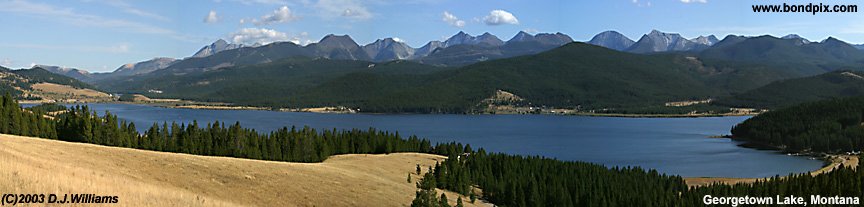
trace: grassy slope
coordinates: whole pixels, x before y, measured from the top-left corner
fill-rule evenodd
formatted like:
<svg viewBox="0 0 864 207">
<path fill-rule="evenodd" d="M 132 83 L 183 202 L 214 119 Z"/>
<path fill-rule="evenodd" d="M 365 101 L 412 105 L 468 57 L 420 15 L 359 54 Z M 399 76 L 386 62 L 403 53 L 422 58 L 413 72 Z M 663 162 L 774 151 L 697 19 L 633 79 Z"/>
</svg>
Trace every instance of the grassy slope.
<svg viewBox="0 0 864 207">
<path fill-rule="evenodd" d="M 36 68 L 32 69 L 28 69 L 14 70 L 9 71 L 25 78 L 29 80 L 33 83 L 53 83 L 63 85 L 68 85 L 77 88 L 88 88 L 93 89 L 93 86 L 73 78 L 62 75 L 55 74 L 41 68 Z"/>
<path fill-rule="evenodd" d="M 410 204 L 415 192 L 414 184 L 406 182 L 408 174 L 414 172 L 417 163 L 425 169 L 444 157 L 426 154 L 404 153 L 385 155 L 347 155 L 335 156 L 322 163 L 307 164 L 263 161 L 218 157 L 211 157 L 147 151 L 6 135 L 0 135 L 0 162 L 4 163 L 0 171 L 0 189 L 10 190 L 14 193 L 90 193 L 119 196 L 120 206 L 354 206 L 402 206 Z M 448 193 L 453 206 L 457 195 Z M 420 176 L 412 175 L 416 179 Z M 466 206 L 473 206 L 466 202 Z"/>
</svg>

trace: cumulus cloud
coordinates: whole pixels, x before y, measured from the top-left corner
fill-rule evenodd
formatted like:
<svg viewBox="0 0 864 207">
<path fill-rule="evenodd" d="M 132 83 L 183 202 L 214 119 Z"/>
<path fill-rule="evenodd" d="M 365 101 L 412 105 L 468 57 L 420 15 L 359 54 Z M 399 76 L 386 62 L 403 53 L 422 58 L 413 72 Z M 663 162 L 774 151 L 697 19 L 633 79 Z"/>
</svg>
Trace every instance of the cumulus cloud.
<svg viewBox="0 0 864 207">
<path fill-rule="evenodd" d="M 228 39 L 230 39 L 232 43 L 238 44 L 251 45 L 259 44 L 264 45 L 276 42 L 292 42 L 301 45 L 306 45 L 314 42 L 308 38 L 308 33 L 302 32 L 293 36 L 285 33 L 270 29 L 262 28 L 245 28 L 230 34 Z"/>
<path fill-rule="evenodd" d="M 346 18 L 350 20 L 366 20 L 372 18 L 372 13 L 363 5 L 354 0 L 319 0 L 314 6 L 320 13 L 322 17 L 327 18 L 332 18 L 339 17 Z"/>
<path fill-rule="evenodd" d="M 707 3 L 707 0 L 679 0 L 683 3 Z"/>
<path fill-rule="evenodd" d="M 297 20 L 299 17 L 294 14 L 288 6 L 283 6 L 270 13 L 263 16 L 259 19 L 249 19 L 251 20 L 241 19 L 240 22 L 242 24 L 247 22 L 251 22 L 254 24 L 259 26 L 262 25 L 267 25 L 277 23 L 285 23 Z"/>
<path fill-rule="evenodd" d="M 220 18 L 215 11 L 211 10 L 208 14 L 204 19 L 204 22 L 207 23 L 214 23 L 219 22 Z"/>
<path fill-rule="evenodd" d="M 452 14 L 447 11 L 444 11 L 443 15 L 442 20 L 452 26 L 460 28 L 465 26 L 465 21 L 459 19 L 459 18 Z"/>
<path fill-rule="evenodd" d="M 281 32 L 274 30 L 262 28 L 245 28 L 240 30 L 229 35 L 232 42 L 236 44 L 253 45 L 256 43 L 259 43 L 263 45 L 268 44 L 273 42 L 286 41 L 291 40 L 286 33 Z"/>
<path fill-rule="evenodd" d="M 503 10 L 494 10 L 490 12 L 490 14 L 484 17 L 483 20 L 484 23 L 492 26 L 506 24 L 511 24 L 515 25 L 519 23 L 518 19 L 511 13 Z"/>
</svg>

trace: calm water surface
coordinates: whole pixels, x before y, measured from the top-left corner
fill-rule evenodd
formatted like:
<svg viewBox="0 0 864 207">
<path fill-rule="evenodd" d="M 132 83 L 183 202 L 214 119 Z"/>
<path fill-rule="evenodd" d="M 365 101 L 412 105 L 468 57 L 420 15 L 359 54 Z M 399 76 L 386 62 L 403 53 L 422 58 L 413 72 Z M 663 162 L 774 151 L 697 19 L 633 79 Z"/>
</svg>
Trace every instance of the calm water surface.
<svg viewBox="0 0 864 207">
<path fill-rule="evenodd" d="M 736 142 L 726 139 L 707 138 L 712 135 L 728 134 L 730 128 L 749 117 L 667 118 L 624 118 L 540 115 L 397 115 L 296 113 L 264 111 L 214 110 L 176 109 L 126 104 L 90 104 L 91 109 L 101 112 L 107 110 L 128 121 L 134 121 L 141 131 L 155 122 L 172 121 L 188 123 L 195 119 L 201 124 L 218 120 L 230 123 L 238 121 L 244 126 L 261 131 L 269 131 L 285 126 L 306 126 L 325 129 L 374 128 L 399 132 L 403 135 L 414 134 L 438 142 L 456 141 L 470 144 L 475 148 L 482 147 L 490 151 L 527 155 L 540 155 L 564 160 L 593 162 L 611 166 L 638 166 L 655 169 L 664 173 L 686 176 L 763 177 L 808 171 L 820 168 L 823 162 L 802 157 L 788 156 L 770 152 L 738 147 Z"/>
</svg>

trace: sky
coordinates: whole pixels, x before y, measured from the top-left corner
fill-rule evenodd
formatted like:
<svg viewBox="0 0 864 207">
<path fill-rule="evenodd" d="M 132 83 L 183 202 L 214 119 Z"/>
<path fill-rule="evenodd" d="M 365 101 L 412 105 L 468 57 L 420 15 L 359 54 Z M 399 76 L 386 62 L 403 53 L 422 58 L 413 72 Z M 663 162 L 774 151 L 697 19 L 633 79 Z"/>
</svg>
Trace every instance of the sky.
<svg viewBox="0 0 864 207">
<path fill-rule="evenodd" d="M 864 13 L 753 13 L 752 4 L 812 3 L 859 4 L 856 0 L 607 0 L 600 1 L 578 0 L 223 0 L 66 0 L 47 1 L 0 0 L 0 65 L 10 68 L 28 68 L 35 64 L 53 65 L 83 69 L 93 72 L 110 72 L 123 65 L 159 57 L 183 58 L 190 56 L 202 47 L 219 39 L 248 45 L 284 41 L 306 44 L 317 41 L 327 34 L 348 34 L 361 45 L 370 43 L 380 38 L 393 37 L 419 48 L 431 40 L 443 40 L 461 31 L 474 35 L 489 32 L 506 41 L 521 30 L 534 34 L 559 32 L 569 35 L 576 41 L 587 41 L 595 34 L 608 30 L 615 30 L 635 40 L 654 29 L 680 34 L 688 38 L 712 34 L 722 38 L 729 34 L 754 36 L 767 34 L 777 36 L 795 33 L 816 42 L 831 36 L 852 43 L 864 43 Z"/>
</svg>

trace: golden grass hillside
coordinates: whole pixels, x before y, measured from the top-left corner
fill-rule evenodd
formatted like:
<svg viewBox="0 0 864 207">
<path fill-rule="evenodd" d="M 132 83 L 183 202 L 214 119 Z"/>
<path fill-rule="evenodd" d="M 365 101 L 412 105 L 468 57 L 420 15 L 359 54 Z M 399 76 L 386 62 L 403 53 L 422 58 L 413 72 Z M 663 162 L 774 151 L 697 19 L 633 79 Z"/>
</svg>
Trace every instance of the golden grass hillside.
<svg viewBox="0 0 864 207">
<path fill-rule="evenodd" d="M 36 96 L 43 98 L 44 101 L 57 102 L 87 102 L 110 101 L 114 99 L 109 94 L 91 89 L 83 89 L 75 88 L 70 86 L 51 83 L 37 83 L 30 86 L 33 90 L 29 92 Z"/>
<path fill-rule="evenodd" d="M 101 146 L 0 134 L 0 193 L 89 193 L 119 196 L 119 205 L 107 204 L 103 206 L 408 206 L 414 197 L 415 185 L 406 181 L 409 172 L 415 178 L 420 177 L 414 173 L 416 164 L 421 164 L 424 170 L 445 157 L 415 153 L 397 153 L 386 155 L 346 155 L 334 156 L 322 163 L 291 163 L 190 155 Z M 451 205 L 455 205 L 456 194 L 448 192 Z M 466 197 L 461 197 L 467 206 L 473 206 Z M 477 205 L 488 205 L 477 201 Z"/>
</svg>

